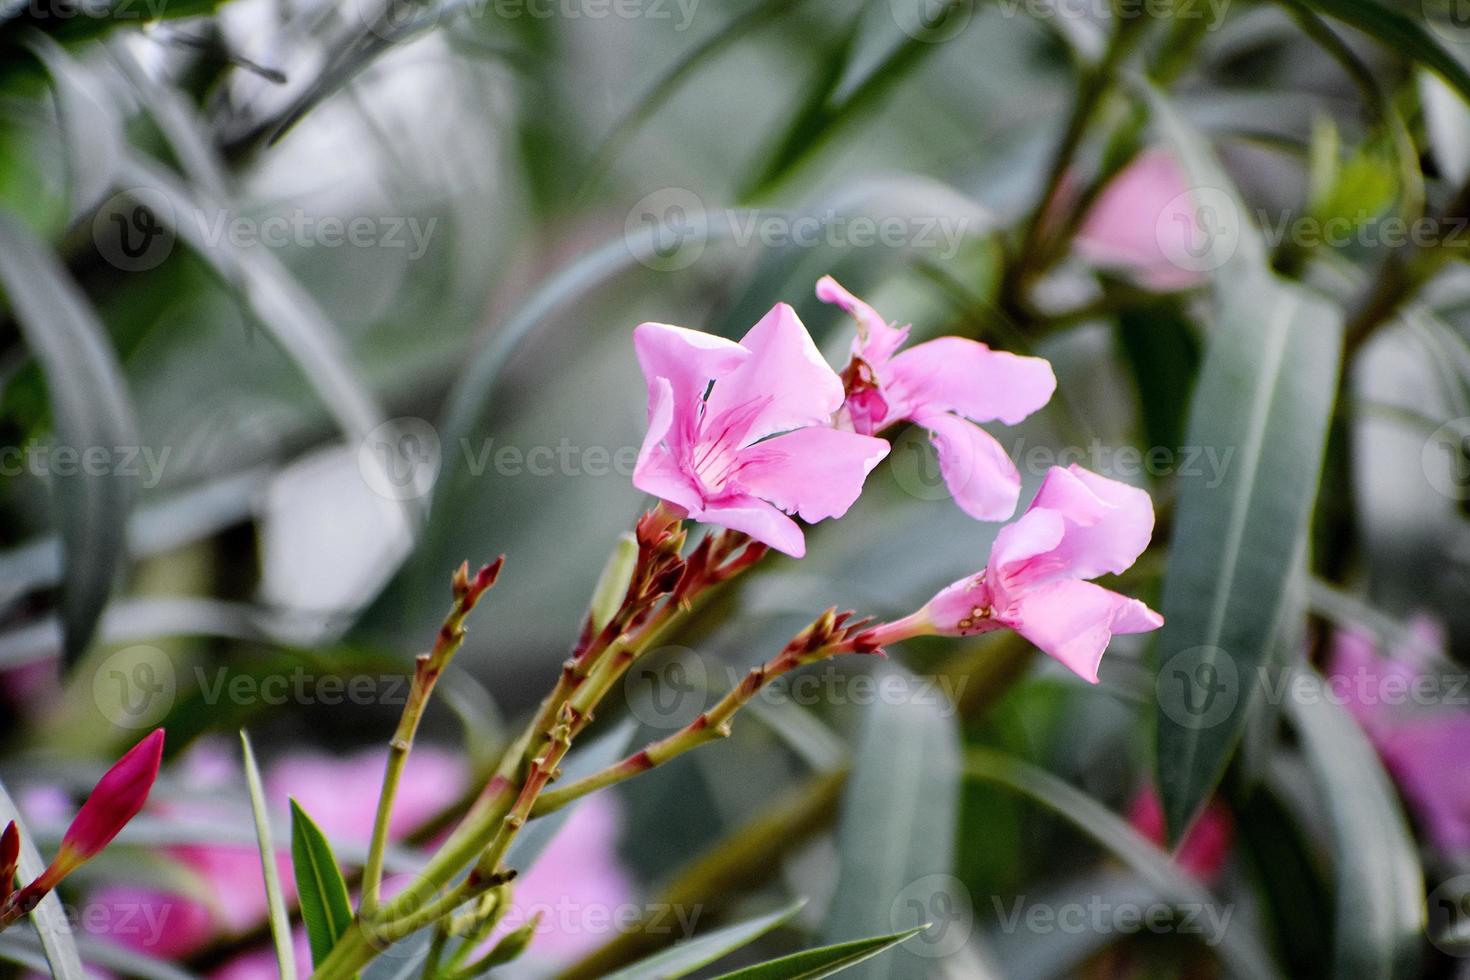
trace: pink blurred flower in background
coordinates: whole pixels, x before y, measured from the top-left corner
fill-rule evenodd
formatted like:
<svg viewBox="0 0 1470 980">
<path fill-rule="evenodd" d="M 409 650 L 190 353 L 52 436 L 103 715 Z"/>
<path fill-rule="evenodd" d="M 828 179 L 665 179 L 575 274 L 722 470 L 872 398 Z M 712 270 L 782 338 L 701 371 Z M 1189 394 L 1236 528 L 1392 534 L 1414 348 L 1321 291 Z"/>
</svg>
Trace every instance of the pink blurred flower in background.
<svg viewBox="0 0 1470 980">
<path fill-rule="evenodd" d="M 89 900 L 106 937 L 151 955 L 174 960 L 191 955 L 212 943 L 260 926 L 266 915 L 266 901 L 257 852 L 253 845 L 179 845 L 164 852 L 193 883 L 177 890 L 118 883 L 97 888 Z M 615 798 L 604 794 L 580 805 L 534 866 L 516 882 L 514 905 L 533 912 L 545 906 L 561 912 L 544 917 L 529 952 L 548 959 L 569 959 L 607 939 L 564 910 L 612 907 L 629 902 L 634 886 L 614 854 L 621 821 Z M 284 815 L 288 797 L 297 800 L 336 845 L 367 846 L 385 759 L 382 750 L 368 750 L 344 758 L 315 753 L 286 756 L 267 768 L 263 779 L 271 808 Z M 460 797 L 467 788 L 467 772 L 461 759 L 430 747 L 417 747 L 405 771 L 390 825 L 391 838 L 401 840 Z M 214 742 L 194 748 L 179 766 L 179 780 L 201 798 L 158 805 L 149 812 L 193 824 L 217 821 L 237 825 L 248 816 L 235 792 L 228 803 L 207 801 L 209 793 L 237 789 L 242 779 L 237 766 Z M 257 948 L 235 958 L 212 974 L 225 980 L 267 980 L 278 975 L 272 950 Z M 288 849 L 280 847 L 281 882 L 288 901 L 295 896 Z M 303 931 L 296 930 L 297 960 L 303 976 L 309 973 L 310 954 Z M 395 890 L 391 874 L 384 885 L 387 896 Z"/>
<path fill-rule="evenodd" d="M 1444 637 L 1437 623 L 1423 616 L 1410 622 L 1411 641 L 1381 656 L 1370 636 L 1347 629 L 1334 634 L 1328 672 L 1332 692 L 1343 697 L 1345 705 L 1370 738 L 1426 838 L 1439 850 L 1450 855 L 1470 855 L 1470 714 L 1444 703 L 1462 682 L 1465 668 L 1456 666 L 1454 678 L 1438 674 L 1427 651 L 1443 649 Z"/>
<path fill-rule="evenodd" d="M 907 340 L 910 328 L 890 325 L 879 313 L 828 276 L 824 275 L 815 288 L 819 300 L 839 305 L 855 319 L 858 330 L 844 377 L 847 394 L 839 422 L 862 434 L 876 434 L 899 421 L 911 421 L 929 431 L 948 490 L 962 510 L 980 520 L 1005 520 L 1014 513 L 1020 490 L 1020 476 L 1002 445 L 976 423 L 999 421 L 1012 426 L 1047 404 L 1056 388 L 1056 379 L 1047 360 L 992 350 L 981 342 L 955 336 L 941 337 L 898 351 Z"/>
<path fill-rule="evenodd" d="M 787 514 L 796 514 L 809 523 L 844 515 L 860 493 L 867 475 L 888 452 L 887 442 L 827 426 L 844 398 L 842 382 L 822 358 L 793 308 L 778 304 L 736 343 L 713 335 L 666 324 L 644 323 L 635 330 L 634 343 L 648 389 L 648 430 L 632 477 L 636 487 L 682 509 L 692 519 L 740 531 L 795 558 L 804 555 L 804 532 Z"/>
<path fill-rule="evenodd" d="M 1149 544 L 1154 522 L 1152 503 L 1146 491 L 1100 476 L 1074 464 L 1068 468 L 1052 467 L 1023 517 L 1001 529 L 993 544 L 986 568 L 945 588 L 918 612 L 874 630 L 871 639 L 882 644 L 917 635 L 972 635 L 1009 627 L 1091 683 L 1098 682 L 1097 668 L 1111 638 L 1114 634 L 1147 632 L 1162 626 L 1163 618 L 1141 602 L 1084 580 L 1128 569 Z"/>
<path fill-rule="evenodd" d="M 1102 190 L 1084 218 L 1073 240 L 1076 252 L 1097 267 L 1128 273 L 1142 285 L 1156 291 L 1176 291 L 1199 285 L 1206 279 L 1191 259 L 1201 256 L 1201 241 L 1208 245 L 1212 229 L 1200 227 L 1203 211 L 1192 196 L 1188 178 L 1172 154 L 1160 148 L 1143 151 Z"/>
<path fill-rule="evenodd" d="M 1234 838 L 1234 826 L 1229 810 L 1216 799 L 1211 799 L 1174 853 L 1176 864 L 1205 885 L 1213 884 L 1218 878 L 1228 858 Z M 1161 800 L 1155 788 L 1149 784 L 1137 793 L 1126 814 L 1129 824 L 1151 842 L 1162 847 L 1166 844 L 1165 818 Z"/>
</svg>

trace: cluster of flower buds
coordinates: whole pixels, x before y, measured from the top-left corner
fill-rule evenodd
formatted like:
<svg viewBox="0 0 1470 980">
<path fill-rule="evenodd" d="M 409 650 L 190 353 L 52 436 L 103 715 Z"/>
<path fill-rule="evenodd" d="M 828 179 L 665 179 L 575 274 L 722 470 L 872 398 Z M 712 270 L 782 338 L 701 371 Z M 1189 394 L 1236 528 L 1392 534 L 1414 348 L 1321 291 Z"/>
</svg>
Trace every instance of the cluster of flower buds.
<svg viewBox="0 0 1470 980">
<path fill-rule="evenodd" d="M 70 825 L 52 862 L 39 876 L 19 890 L 13 890 L 20 850 L 20 836 L 16 824 L 11 822 L 0 837 L 0 872 L 3 876 L 0 928 L 4 928 L 29 912 L 67 876 L 104 849 L 143 806 L 159 771 L 164 743 L 164 731 L 159 728 L 134 746 L 103 775 Z"/>
</svg>

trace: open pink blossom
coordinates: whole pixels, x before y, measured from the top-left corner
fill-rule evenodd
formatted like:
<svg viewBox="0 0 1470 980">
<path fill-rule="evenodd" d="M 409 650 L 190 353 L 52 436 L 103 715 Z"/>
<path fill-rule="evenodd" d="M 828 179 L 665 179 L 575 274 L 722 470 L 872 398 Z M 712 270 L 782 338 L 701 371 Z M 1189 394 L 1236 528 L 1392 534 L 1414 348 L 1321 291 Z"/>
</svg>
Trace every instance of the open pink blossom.
<svg viewBox="0 0 1470 980">
<path fill-rule="evenodd" d="M 985 570 L 951 584 L 915 614 L 875 629 L 870 638 L 881 644 L 919 635 L 969 635 L 1011 628 L 1088 681 L 1096 684 L 1100 660 L 1113 634 L 1148 632 L 1161 626 L 1164 619 L 1141 602 L 1084 580 L 1128 569 L 1149 544 L 1154 521 L 1152 503 L 1146 491 L 1097 475 L 1076 465 L 1051 468 L 1025 514 L 998 532 Z"/>
<path fill-rule="evenodd" d="M 692 519 L 740 531 L 795 558 L 804 555 L 804 535 L 789 513 L 811 522 L 844 515 L 860 493 L 866 476 L 889 451 L 886 441 L 828 426 L 843 401 L 843 383 L 822 358 L 792 307 L 779 303 L 737 343 L 705 333 L 660 323 L 642 323 L 634 333 L 635 348 L 648 388 L 648 430 L 632 477 L 635 486 L 683 510 Z"/>
<path fill-rule="evenodd" d="M 816 284 L 817 298 L 843 307 L 858 324 L 850 363 L 844 375 L 847 397 L 840 421 L 858 433 L 875 434 L 900 421 L 911 421 L 927 429 L 936 450 L 942 475 L 958 506 L 980 520 L 1004 520 L 1014 513 L 1020 490 L 1020 476 L 1001 444 L 975 423 L 999 421 L 1011 426 L 1047 404 L 1057 384 L 1047 360 L 992 350 L 981 342 L 954 336 L 937 338 L 900 351 L 910 327 L 896 327 L 827 275 Z"/>
<path fill-rule="evenodd" d="M 1162 292 L 1175 291 L 1198 285 L 1206 279 L 1203 273 L 1213 230 L 1201 226 L 1200 219 L 1208 217 L 1206 209 L 1199 207 L 1191 192 L 1186 175 L 1173 155 L 1160 148 L 1142 152 L 1104 188 L 1086 215 L 1073 241 L 1077 253 L 1096 266 L 1126 272 L 1147 288 Z"/>
</svg>

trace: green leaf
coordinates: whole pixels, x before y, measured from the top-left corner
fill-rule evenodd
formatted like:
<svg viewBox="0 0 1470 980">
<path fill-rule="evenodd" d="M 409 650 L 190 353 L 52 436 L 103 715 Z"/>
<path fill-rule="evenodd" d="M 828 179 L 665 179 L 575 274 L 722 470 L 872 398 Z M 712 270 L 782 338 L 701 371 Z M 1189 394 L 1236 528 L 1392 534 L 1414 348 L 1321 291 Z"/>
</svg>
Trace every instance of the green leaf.
<svg viewBox="0 0 1470 980">
<path fill-rule="evenodd" d="M 244 768 L 260 854 L 268 908 L 268 917 L 281 980 L 295 980 L 296 974 L 289 919 L 280 884 L 276 854 L 262 782 L 248 735 L 242 728 L 240 732 Z"/>
<path fill-rule="evenodd" d="M 911 929 L 887 935 L 849 941 L 805 951 L 721 975 L 715 980 L 816 980 L 843 972 L 917 935 L 928 927 L 927 923 Z"/>
<path fill-rule="evenodd" d="M 958 808 L 960 754 L 953 715 L 915 698 L 883 699 L 866 709 L 841 812 L 838 834 L 839 875 L 836 893 L 823 930 L 824 941 L 832 942 L 885 934 L 898 927 L 908 928 L 935 921 L 935 932 L 925 936 L 926 952 L 939 952 L 932 944 L 947 941 L 956 931 L 947 929 L 951 915 L 971 915 L 961 883 L 951 875 Z M 906 955 L 873 963 L 861 974 L 872 979 L 913 973 L 919 962 Z M 917 682 L 900 667 L 885 664 L 874 674 L 879 685 L 901 680 L 913 687 Z"/>
<path fill-rule="evenodd" d="M 327 840 L 321 831 L 293 799 L 291 803 L 292 833 L 292 856 L 301 913 L 307 930 L 314 964 L 319 966 L 351 924 L 353 916 L 345 881 Z"/>
<path fill-rule="evenodd" d="M 1390 780 L 1370 743 L 1346 711 L 1322 687 L 1322 678 L 1308 667 L 1297 677 L 1312 684 L 1318 695 L 1289 697 L 1287 711 L 1301 737 L 1302 750 L 1326 808 L 1334 855 L 1336 908 L 1332 975 L 1374 978 L 1415 976 L 1425 924 L 1424 883 L 1416 846 Z"/>
<path fill-rule="evenodd" d="M 730 925 L 684 942 L 646 958 L 628 967 L 605 976 L 603 980 L 675 980 L 697 970 L 737 949 L 742 948 L 792 918 L 806 904 L 803 899 L 775 912 Z"/>
<path fill-rule="evenodd" d="M 15 216 L 0 210 L 0 281 L 25 340 L 45 375 L 52 411 L 56 448 L 68 448 L 81 455 L 103 451 L 110 458 L 139 444 L 133 410 L 118 360 L 102 324 L 57 258 Z M 52 473 L 65 561 L 61 606 L 66 661 L 73 664 L 88 644 L 109 594 L 125 549 L 125 530 L 133 496 L 133 482 L 110 466 L 85 466 L 79 464 Z"/>
<path fill-rule="evenodd" d="M 1264 240 L 1248 219 L 1237 192 L 1205 142 L 1155 87 L 1144 87 L 1155 118 L 1201 198 L 1201 218 L 1207 207 L 1230 235 L 1211 239 L 1215 312 L 1211 339 L 1192 400 L 1186 445 L 1198 454 L 1213 454 L 1213 464 L 1196 477 L 1181 476 L 1163 602 L 1164 627 L 1157 640 L 1156 763 L 1169 837 L 1179 840 L 1221 778 L 1258 699 L 1283 615 L 1290 575 L 1307 534 L 1339 378 L 1343 313 L 1308 288 L 1276 278 L 1269 270 Z"/>
<path fill-rule="evenodd" d="M 40 942 L 46 963 L 54 980 L 87 980 L 66 912 L 54 890 L 43 898 L 29 916 Z M 34 838 L 5 787 L 0 783 L 0 828 L 13 820 L 20 834 L 20 851 L 17 876 L 22 883 L 31 881 L 45 870 L 46 864 L 36 847 Z"/>
<path fill-rule="evenodd" d="M 1433 37 L 1420 22 L 1393 8 L 1371 0 L 1302 0 L 1300 5 L 1347 23 L 1384 44 L 1391 51 L 1417 61 L 1436 73 L 1465 97 L 1470 99 L 1470 72 Z M 1297 0 L 1287 0 L 1288 6 Z"/>
<path fill-rule="evenodd" d="M 1308 527 L 1338 381 L 1342 323 L 1341 312 L 1306 289 L 1265 276 L 1248 295 L 1227 291 L 1193 401 L 1187 444 L 1223 462 L 1222 476 L 1182 477 L 1163 601 L 1164 627 L 1158 639 L 1157 767 L 1170 838 L 1179 840 L 1221 778 L 1263 684 L 1260 669 L 1268 660 L 1286 596 L 1290 571 Z"/>
<path fill-rule="evenodd" d="M 1002 785 L 1022 794 L 1053 811 L 1130 867 L 1167 901 L 1197 907 L 1218 905 L 1209 892 L 1175 864 L 1171 857 L 1143 837 L 1122 818 L 1096 800 L 1053 775 L 1019 759 L 991 749 L 973 747 L 966 753 L 965 771 L 968 776 Z M 1227 929 L 1215 949 L 1230 975 L 1238 977 L 1272 977 L 1275 973 L 1268 956 L 1243 929 Z"/>
</svg>

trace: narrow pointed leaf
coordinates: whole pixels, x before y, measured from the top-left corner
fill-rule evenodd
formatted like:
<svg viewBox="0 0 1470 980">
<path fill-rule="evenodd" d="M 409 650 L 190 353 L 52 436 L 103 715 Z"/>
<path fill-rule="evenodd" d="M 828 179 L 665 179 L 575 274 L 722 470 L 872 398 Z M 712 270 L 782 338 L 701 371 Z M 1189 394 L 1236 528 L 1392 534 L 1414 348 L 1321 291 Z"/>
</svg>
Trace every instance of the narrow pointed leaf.
<svg viewBox="0 0 1470 980">
<path fill-rule="evenodd" d="M 1439 43 L 1424 25 L 1400 10 L 1375 0 L 1289 0 L 1350 25 L 1385 45 L 1389 50 L 1418 62 L 1435 72 L 1465 98 L 1470 100 L 1470 71 Z"/>
<path fill-rule="evenodd" d="M 805 951 L 722 975 L 715 980 L 816 980 L 843 972 L 911 939 L 929 927 L 927 923 L 911 929 L 887 935 L 855 940 Z"/>
<path fill-rule="evenodd" d="M 752 942 L 793 917 L 806 904 L 803 899 L 775 912 L 728 926 L 688 940 L 606 976 L 603 980 L 670 980 L 687 975 Z"/>
<path fill-rule="evenodd" d="M 73 217 L 86 214 L 100 202 L 111 189 L 123 152 L 124 139 L 121 122 L 115 112 L 99 98 L 94 81 L 83 66 L 50 37 L 38 32 L 31 36 L 28 46 L 45 67 L 51 79 L 61 125 L 67 147 L 66 160 L 71 188 L 71 213 Z"/>
<path fill-rule="evenodd" d="M 1034 765 L 991 749 L 971 748 L 966 755 L 965 770 L 970 777 L 996 783 L 1020 793 L 1048 808 L 1129 866 L 1167 901 L 1201 907 L 1218 904 L 1206 889 L 1176 865 L 1172 858 L 1138 833 L 1123 818 L 1078 789 Z M 1244 929 L 1227 929 L 1215 950 L 1232 977 L 1267 978 L 1276 975 L 1269 958 Z"/>
<path fill-rule="evenodd" d="M 113 454 L 139 445 L 133 410 L 117 357 L 101 323 L 60 262 L 26 225 L 9 213 L 0 212 L 0 286 L 28 345 L 45 376 L 51 407 L 56 446 L 82 454 L 102 452 Z M 73 664 L 89 642 L 109 596 L 125 547 L 125 531 L 134 491 L 133 482 L 114 468 L 78 465 L 52 474 L 64 560 L 61 601 L 65 656 Z"/>
<path fill-rule="evenodd" d="M 1336 912 L 1333 934 L 1333 975 L 1372 978 L 1415 976 L 1425 927 L 1424 883 L 1416 846 L 1390 780 L 1372 746 L 1341 705 L 1324 691 L 1319 697 L 1289 697 L 1287 710 L 1301 738 L 1303 753 L 1325 806 L 1334 856 Z M 1307 677 L 1320 688 L 1321 678 L 1307 666 Z"/>
<path fill-rule="evenodd" d="M 952 876 L 960 775 L 959 742 L 952 715 L 914 699 L 881 699 L 864 711 L 863 725 L 842 803 L 838 832 L 838 887 L 823 930 L 823 941 L 834 942 L 887 934 L 899 926 L 919 926 L 936 917 L 939 910 L 956 911 L 965 896 L 956 894 L 958 882 Z M 857 975 L 878 980 L 909 975 L 932 962 L 905 953 L 867 963 Z M 899 667 L 885 665 L 879 683 L 903 676 Z M 936 929 L 935 942 L 944 938 Z"/>
<path fill-rule="evenodd" d="M 279 879 L 279 872 L 262 782 L 248 735 L 243 729 L 240 733 L 244 767 L 262 865 L 272 939 L 282 980 L 295 980 L 296 974 L 289 919 Z"/>
<path fill-rule="evenodd" d="M 330 846 L 322 832 L 293 799 L 291 805 L 292 829 L 292 856 L 300 909 L 307 931 L 314 965 L 319 965 L 328 955 L 339 938 L 350 926 L 353 915 L 345 882 Z"/>
</svg>

